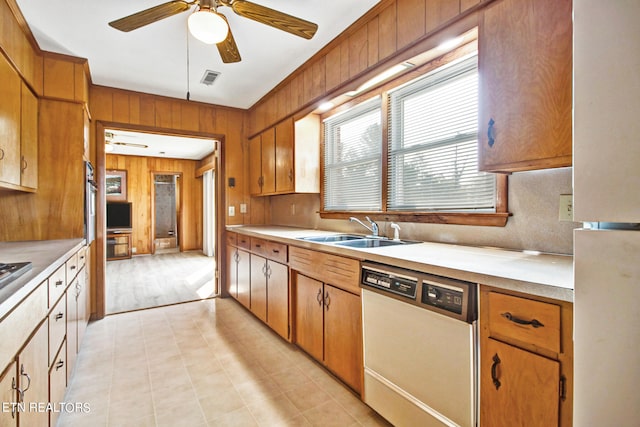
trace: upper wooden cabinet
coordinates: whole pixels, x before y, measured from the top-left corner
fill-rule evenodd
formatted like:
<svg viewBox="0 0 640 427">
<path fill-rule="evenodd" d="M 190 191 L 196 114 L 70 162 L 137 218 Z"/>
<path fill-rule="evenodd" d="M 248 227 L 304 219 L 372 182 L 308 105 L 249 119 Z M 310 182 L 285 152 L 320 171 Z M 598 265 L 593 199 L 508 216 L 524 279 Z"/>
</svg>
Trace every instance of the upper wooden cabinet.
<svg viewBox="0 0 640 427">
<path fill-rule="evenodd" d="M 492 3 L 481 12 L 479 22 L 479 60 L 480 82 L 479 139 L 479 169 L 484 171 L 509 172 L 569 166 L 572 162 L 572 0 L 500 0 Z"/>
<path fill-rule="evenodd" d="M 0 88 L 0 187 L 26 191 L 36 191 L 38 179 L 38 99 L 25 84 L 17 73 L 4 57 L 0 57 L 0 80 L 3 84 Z"/>
<path fill-rule="evenodd" d="M 320 128 L 319 117 L 315 115 L 310 115 L 302 119 L 294 122 L 292 118 L 286 119 L 249 140 L 250 160 L 249 165 L 250 185 L 250 192 L 252 196 L 297 193 L 319 193 L 319 162 Z"/>
<path fill-rule="evenodd" d="M 0 55 L 0 95 L 0 186 L 11 188 L 15 188 L 20 186 L 20 128 L 21 104 L 21 80 L 16 72 L 2 55 Z"/>
</svg>

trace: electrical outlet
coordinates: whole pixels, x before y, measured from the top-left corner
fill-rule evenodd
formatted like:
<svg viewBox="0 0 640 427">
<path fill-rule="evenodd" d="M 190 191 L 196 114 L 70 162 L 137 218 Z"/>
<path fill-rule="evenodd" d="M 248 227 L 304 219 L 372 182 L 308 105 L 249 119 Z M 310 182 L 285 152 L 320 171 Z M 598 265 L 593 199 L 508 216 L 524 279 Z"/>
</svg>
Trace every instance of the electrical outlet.
<svg viewBox="0 0 640 427">
<path fill-rule="evenodd" d="M 235 216 L 235 206 L 229 206 L 228 209 L 228 216 L 231 217 Z"/>
<path fill-rule="evenodd" d="M 133 255 L 134 254 L 137 252 L 137 248 L 136 247 L 132 247 L 131 251 Z"/>
<path fill-rule="evenodd" d="M 559 221 L 573 221 L 572 195 L 560 195 L 559 208 Z"/>
<path fill-rule="evenodd" d="M 247 204 L 243 203 L 241 204 L 240 205 L 240 213 L 245 214 L 247 213 Z"/>
</svg>

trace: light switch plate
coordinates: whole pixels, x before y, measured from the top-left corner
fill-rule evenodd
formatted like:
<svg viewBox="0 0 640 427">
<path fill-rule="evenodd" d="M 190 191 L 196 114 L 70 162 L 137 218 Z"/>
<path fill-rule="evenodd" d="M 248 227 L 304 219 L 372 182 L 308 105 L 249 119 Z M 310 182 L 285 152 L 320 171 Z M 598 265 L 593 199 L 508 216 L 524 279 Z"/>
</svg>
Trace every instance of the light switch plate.
<svg viewBox="0 0 640 427">
<path fill-rule="evenodd" d="M 235 206 L 229 206 L 228 209 L 228 216 L 231 217 L 235 216 Z"/>
<path fill-rule="evenodd" d="M 560 195 L 559 208 L 559 221 L 573 221 L 572 195 Z"/>
<path fill-rule="evenodd" d="M 245 214 L 247 213 L 247 205 L 245 203 L 241 203 L 243 204 L 240 204 L 240 213 Z"/>
</svg>

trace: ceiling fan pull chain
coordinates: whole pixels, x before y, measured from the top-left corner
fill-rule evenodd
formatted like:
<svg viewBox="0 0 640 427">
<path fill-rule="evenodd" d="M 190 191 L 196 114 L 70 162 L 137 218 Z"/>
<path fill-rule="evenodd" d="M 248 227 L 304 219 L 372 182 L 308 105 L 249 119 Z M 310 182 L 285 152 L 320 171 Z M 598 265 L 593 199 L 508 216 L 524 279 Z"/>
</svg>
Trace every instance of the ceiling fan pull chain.
<svg viewBox="0 0 640 427">
<path fill-rule="evenodd" d="M 186 37 L 186 51 L 187 55 L 186 62 L 186 71 L 187 85 L 187 89 L 186 100 L 189 101 L 190 99 L 190 60 L 189 39 L 189 31 L 187 26 Z"/>
</svg>

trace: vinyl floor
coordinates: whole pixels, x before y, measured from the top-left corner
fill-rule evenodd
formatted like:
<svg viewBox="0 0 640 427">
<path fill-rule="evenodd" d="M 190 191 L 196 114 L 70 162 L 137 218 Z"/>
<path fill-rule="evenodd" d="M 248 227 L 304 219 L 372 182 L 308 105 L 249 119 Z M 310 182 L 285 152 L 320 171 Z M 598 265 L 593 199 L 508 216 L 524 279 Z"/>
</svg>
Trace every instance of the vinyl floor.
<svg viewBox="0 0 640 427">
<path fill-rule="evenodd" d="M 201 301 L 113 315 L 91 323 L 87 330 L 64 401 L 70 402 L 89 410 L 62 413 L 57 427 L 156 426 L 161 427 L 242 426 L 388 426 L 385 420 L 360 401 L 358 397 L 294 345 L 287 343 L 232 299 L 213 298 Z"/>
</svg>

